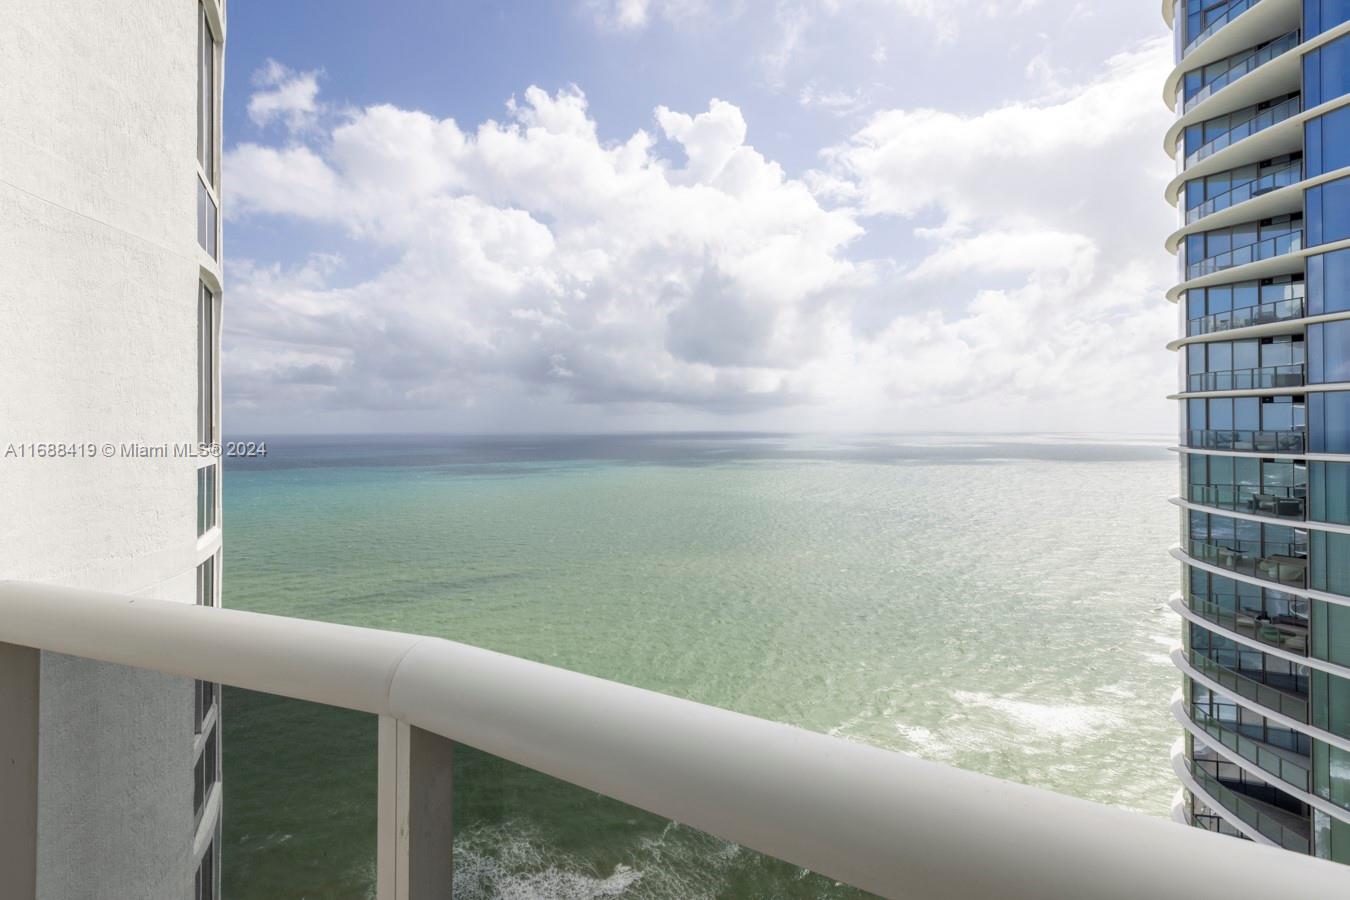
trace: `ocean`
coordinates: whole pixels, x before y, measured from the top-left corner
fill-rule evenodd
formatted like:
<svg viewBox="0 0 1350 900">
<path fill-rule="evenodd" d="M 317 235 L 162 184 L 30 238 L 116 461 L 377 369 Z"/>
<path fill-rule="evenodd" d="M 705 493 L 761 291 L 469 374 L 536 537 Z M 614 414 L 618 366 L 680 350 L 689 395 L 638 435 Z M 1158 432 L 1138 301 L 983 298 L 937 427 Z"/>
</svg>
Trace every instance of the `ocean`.
<svg viewBox="0 0 1350 900">
<path fill-rule="evenodd" d="M 1176 787 L 1167 754 L 1178 733 L 1167 704 L 1180 679 L 1165 656 L 1181 625 L 1164 604 L 1180 577 L 1166 550 L 1177 536 L 1177 462 L 1159 439 L 1058 435 L 797 436 L 762 433 L 590 436 L 268 438 L 266 458 L 227 461 L 224 482 L 224 603 L 235 608 L 435 635 L 1152 815 L 1165 815 Z M 455 898 L 844 898 L 861 892 L 465 747 L 456 759 Z M 230 689 L 224 692 L 224 892 L 233 899 L 373 897 L 376 727 L 371 716 Z"/>
</svg>

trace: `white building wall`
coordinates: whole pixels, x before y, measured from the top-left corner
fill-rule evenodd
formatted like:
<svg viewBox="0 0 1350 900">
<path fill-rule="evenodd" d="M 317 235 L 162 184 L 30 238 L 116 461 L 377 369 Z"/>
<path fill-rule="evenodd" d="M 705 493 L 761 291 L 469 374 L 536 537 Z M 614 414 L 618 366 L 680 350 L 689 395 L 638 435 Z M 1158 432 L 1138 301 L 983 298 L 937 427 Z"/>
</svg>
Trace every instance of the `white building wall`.
<svg viewBox="0 0 1350 900">
<path fill-rule="evenodd" d="M 114 4 L 61 0 L 9 0 L 0 21 L 0 577 L 121 591 L 188 603 L 195 602 L 195 565 L 219 544 L 219 528 L 198 540 L 196 522 L 196 466 L 192 458 L 124 458 L 122 445 L 196 442 L 198 280 L 218 281 L 218 266 L 196 245 L 196 71 L 198 4 L 193 0 L 119 0 Z M 193 874 L 193 695 L 190 681 L 44 653 L 41 666 L 38 897 L 180 898 L 191 896 Z M 28 444 L 87 445 L 73 457 L 33 459 Z"/>
</svg>

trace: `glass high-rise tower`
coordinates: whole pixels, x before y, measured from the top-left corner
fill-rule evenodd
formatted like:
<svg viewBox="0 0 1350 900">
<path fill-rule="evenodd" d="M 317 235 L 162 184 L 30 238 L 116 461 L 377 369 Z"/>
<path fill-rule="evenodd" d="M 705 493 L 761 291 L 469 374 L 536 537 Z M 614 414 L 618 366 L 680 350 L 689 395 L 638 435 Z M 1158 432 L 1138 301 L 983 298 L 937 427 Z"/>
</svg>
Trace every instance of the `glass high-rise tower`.
<svg viewBox="0 0 1350 900">
<path fill-rule="evenodd" d="M 1163 15 L 1175 33 L 1176 63 L 1163 92 L 1178 116 L 1164 140 L 1178 167 L 1166 195 L 1179 209 L 1179 226 L 1167 244 L 1178 256 L 1178 283 L 1168 294 L 1179 306 L 1180 401 L 1181 533 L 1182 590 L 1172 602 L 1184 620 L 1184 644 L 1172 656 L 1185 677 L 1172 711 L 1185 731 L 1172 760 L 1183 785 L 1174 814 L 1192 825 L 1350 864 L 1350 0 L 1163 0 Z"/>
</svg>

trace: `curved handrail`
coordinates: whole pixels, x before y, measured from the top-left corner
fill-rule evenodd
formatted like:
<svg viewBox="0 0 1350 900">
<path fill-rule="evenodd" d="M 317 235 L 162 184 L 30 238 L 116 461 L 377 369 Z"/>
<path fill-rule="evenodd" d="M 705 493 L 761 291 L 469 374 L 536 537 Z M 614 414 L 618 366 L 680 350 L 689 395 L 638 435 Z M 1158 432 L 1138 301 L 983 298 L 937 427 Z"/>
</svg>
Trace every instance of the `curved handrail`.
<svg viewBox="0 0 1350 900">
<path fill-rule="evenodd" d="M 1304 386 L 1306 375 L 1305 365 L 1301 363 L 1221 370 L 1196 373 L 1187 376 L 1187 392 L 1204 392 L 1258 390 Z"/>
<path fill-rule="evenodd" d="M 1223 193 L 1213 197 L 1195 207 L 1191 207 L 1186 210 L 1186 225 L 1191 225 L 1209 216 L 1251 199 L 1276 190 L 1296 184 L 1302 180 L 1303 167 L 1302 160 L 1297 160 L 1282 166 L 1273 168 L 1250 181 L 1238 185 Z"/>
<path fill-rule="evenodd" d="M 1181 58 L 1183 59 L 1192 52 L 1201 44 L 1220 30 L 1235 18 L 1255 5 L 1260 0 L 1235 0 L 1220 16 L 1212 21 L 1182 49 Z"/>
<path fill-rule="evenodd" d="M 1304 316 L 1305 304 L 1303 295 L 1259 304 L 1241 307 L 1230 311 L 1214 313 L 1190 319 L 1187 323 L 1187 336 L 1194 336 L 1296 319 Z"/>
<path fill-rule="evenodd" d="M 1241 59 L 1231 62 L 1229 68 L 1213 80 L 1203 85 L 1194 95 L 1184 99 L 1182 105 L 1183 115 L 1191 112 L 1194 108 L 1214 94 L 1281 55 L 1298 46 L 1300 39 L 1300 33 L 1297 29 L 1273 40 Z"/>
<path fill-rule="evenodd" d="M 1188 280 L 1205 276 L 1239 266 L 1303 250 L 1303 229 L 1297 229 L 1262 240 L 1212 256 L 1188 263 L 1186 273 Z"/>
<path fill-rule="evenodd" d="M 771 722 L 435 638 L 142 598 L 0 581 L 0 637 L 3 641 L 385 715 L 876 893 L 890 897 L 1033 900 L 1060 898 L 1184 900 L 1242 890 L 1317 900 L 1350 889 L 1350 870 L 1322 861 L 1239 844 L 1203 831 Z"/>
<path fill-rule="evenodd" d="M 1301 110 L 1301 96 L 1293 96 L 1274 106 L 1263 110 L 1252 118 L 1227 131 L 1188 154 L 1181 163 L 1181 171 L 1188 169 L 1193 165 L 1213 155 L 1243 139 L 1272 127 L 1298 114 Z"/>
</svg>

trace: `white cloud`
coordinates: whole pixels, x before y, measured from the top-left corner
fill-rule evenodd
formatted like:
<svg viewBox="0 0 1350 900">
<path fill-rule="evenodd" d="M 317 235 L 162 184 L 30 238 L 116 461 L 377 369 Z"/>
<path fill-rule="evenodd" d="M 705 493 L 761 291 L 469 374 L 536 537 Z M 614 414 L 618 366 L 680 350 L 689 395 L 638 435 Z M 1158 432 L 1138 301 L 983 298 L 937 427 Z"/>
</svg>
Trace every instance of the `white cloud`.
<svg viewBox="0 0 1350 900">
<path fill-rule="evenodd" d="M 269 58 L 253 75 L 251 81 L 258 89 L 251 95 L 247 109 L 250 119 L 261 128 L 279 120 L 292 132 L 313 128 L 321 111 L 317 100 L 319 71 L 296 72 Z"/>
<path fill-rule="evenodd" d="M 584 0 L 584 6 L 597 24 L 605 28 L 620 30 L 631 30 L 643 28 L 654 18 L 660 18 L 672 22 L 679 22 L 707 14 L 711 8 L 710 0 Z"/>
<path fill-rule="evenodd" d="M 1172 267 L 1158 244 L 1173 216 L 1159 197 L 1166 162 L 1155 146 L 1167 116 L 1155 97 L 1168 52 L 1160 43 L 1113 59 L 1099 80 L 1048 97 L 967 116 L 921 109 L 883 111 L 824 154 L 820 170 L 798 180 L 748 143 L 748 124 L 737 105 L 716 99 L 698 114 L 657 108 L 654 128 L 613 143 L 601 141 L 582 92 L 529 90 L 508 106 L 508 118 L 466 130 L 454 121 L 385 105 L 348 113 L 339 124 L 282 145 L 243 144 L 226 154 L 232 217 L 273 216 L 336 225 L 384 261 L 358 274 L 330 255 L 293 267 L 232 263 L 227 352 L 232 403 L 243 408 L 441 411 L 516 402 L 578 409 L 672 409 L 789 426 L 1059 428 L 1163 427 L 1172 362 L 1163 349 L 1176 313 L 1161 297 Z M 893 258 L 860 259 L 854 245 L 868 228 L 905 226 L 914 234 Z"/>
<path fill-rule="evenodd" d="M 820 109 L 837 116 L 846 117 L 856 114 L 863 110 L 866 104 L 864 93 L 860 90 L 849 91 L 843 90 L 822 90 L 812 81 L 802 88 L 798 95 L 798 102 L 802 107 Z"/>
<path fill-rule="evenodd" d="M 232 308 L 240 308 L 239 345 L 257 378 L 237 382 L 241 402 L 312 401 L 312 380 L 297 394 L 293 373 L 328 374 L 328 402 L 406 407 L 454 402 L 497 378 L 586 402 L 657 401 L 724 410 L 773 406 L 799 397 L 792 374 L 800 361 L 818 352 L 819 323 L 863 275 L 842 253 L 859 231 L 851 211 L 823 209 L 808 189 L 745 143 L 746 125 L 737 107 L 717 100 L 697 116 L 658 109 L 660 133 L 682 151 L 683 161 L 658 156 L 653 135 L 640 131 L 619 145 L 601 144 L 580 92 L 547 93 L 531 87 L 503 123 L 489 122 L 466 134 L 455 122 L 386 106 L 361 110 L 310 147 L 241 145 L 226 155 L 235 216 L 267 214 L 329 222 L 395 253 L 396 262 L 355 286 L 339 288 L 322 272 L 241 266 L 232 270 Z M 315 353 L 327 360 L 322 371 L 314 368 Z"/>
<path fill-rule="evenodd" d="M 1166 42 L 1155 42 L 1110 60 L 1100 79 L 1039 102 L 1016 103 L 971 116 L 926 109 L 885 111 L 876 115 L 847 142 L 826 152 L 826 168 L 812 177 L 819 195 L 857 205 L 865 217 L 940 216 L 941 226 L 915 229 L 915 236 L 932 243 L 928 255 L 903 275 L 912 287 L 954 300 L 943 308 L 897 318 L 867 347 L 873 367 L 903 396 L 923 392 L 1038 398 L 1069 411 L 1108 401 L 1126 417 L 1156 408 L 1161 425 L 1174 362 L 1161 348 L 1174 325 L 1175 308 L 1161 300 L 1174 268 L 1158 244 L 1175 219 L 1158 194 L 1169 173 L 1155 142 L 1168 120 L 1155 99 L 1157 87 L 1171 62 Z M 974 287 L 974 300 L 961 303 L 960 287 Z"/>
</svg>

